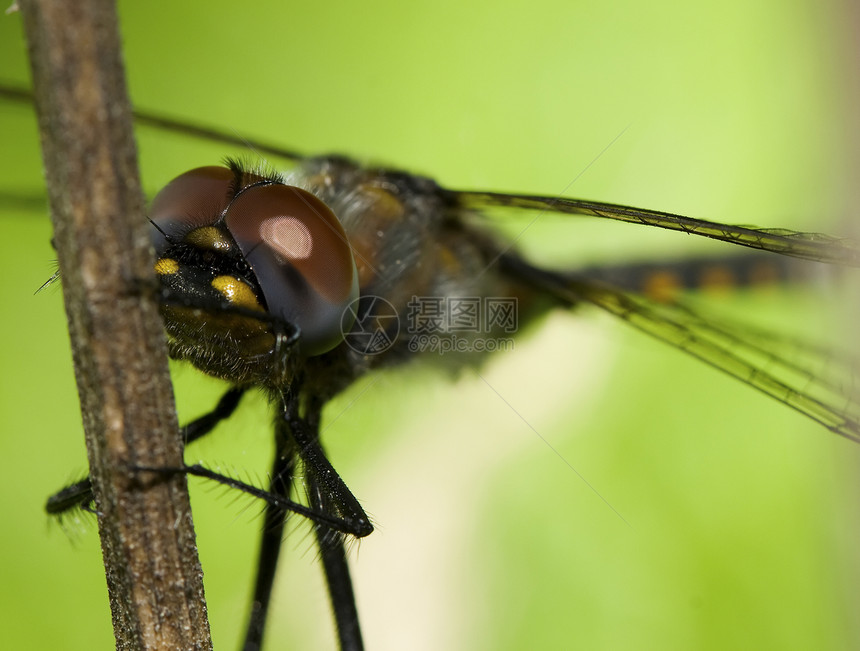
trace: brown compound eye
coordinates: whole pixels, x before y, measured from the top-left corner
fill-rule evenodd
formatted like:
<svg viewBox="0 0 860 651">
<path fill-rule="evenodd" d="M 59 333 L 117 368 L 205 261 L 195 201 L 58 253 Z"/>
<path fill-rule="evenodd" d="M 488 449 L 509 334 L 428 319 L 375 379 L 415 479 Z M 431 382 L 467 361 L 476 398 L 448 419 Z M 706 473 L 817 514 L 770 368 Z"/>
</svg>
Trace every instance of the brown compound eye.
<svg viewBox="0 0 860 651">
<path fill-rule="evenodd" d="M 234 174 L 229 168 L 217 166 L 208 166 L 194 169 L 175 178 L 158 193 L 153 201 L 150 217 L 161 232 L 154 229 L 152 237 L 153 244 L 159 257 L 170 242 L 165 237 L 179 240 L 193 227 L 213 224 L 230 203 Z"/>
<path fill-rule="evenodd" d="M 250 188 L 242 193 L 230 204 L 225 217 L 225 224 L 236 242 L 259 283 L 271 314 L 298 326 L 301 332 L 300 344 L 303 354 L 311 356 L 327 352 L 343 340 L 341 319 L 347 306 L 358 297 L 358 279 L 352 251 L 342 226 L 332 211 L 316 196 L 297 187 L 278 184 L 270 184 Z"/>
</svg>

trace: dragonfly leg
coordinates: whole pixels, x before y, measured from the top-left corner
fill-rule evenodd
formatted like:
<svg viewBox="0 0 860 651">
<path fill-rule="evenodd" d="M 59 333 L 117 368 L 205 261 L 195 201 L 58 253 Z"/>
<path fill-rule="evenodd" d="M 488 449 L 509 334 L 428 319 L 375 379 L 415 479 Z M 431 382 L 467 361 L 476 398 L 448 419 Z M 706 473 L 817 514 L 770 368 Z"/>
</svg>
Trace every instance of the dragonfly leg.
<svg viewBox="0 0 860 651">
<path fill-rule="evenodd" d="M 228 418 L 235 412 L 240 400 L 246 389 L 242 387 L 231 387 L 221 398 L 212 411 L 192 421 L 179 430 L 186 444 L 196 441 L 213 430 L 219 422 Z M 54 515 L 61 515 L 75 508 L 81 508 L 88 511 L 94 511 L 92 485 L 89 477 L 68 486 L 55 493 L 48 498 L 45 508 L 47 513 Z"/>
</svg>

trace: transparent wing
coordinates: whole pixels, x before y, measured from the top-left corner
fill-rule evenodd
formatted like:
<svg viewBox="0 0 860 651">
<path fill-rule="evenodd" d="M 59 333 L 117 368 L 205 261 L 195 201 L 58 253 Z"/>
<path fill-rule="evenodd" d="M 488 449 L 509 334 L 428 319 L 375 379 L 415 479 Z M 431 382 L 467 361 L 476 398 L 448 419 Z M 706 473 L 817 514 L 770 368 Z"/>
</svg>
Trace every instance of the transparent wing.
<svg viewBox="0 0 860 651">
<path fill-rule="evenodd" d="M 804 414 L 836 434 L 860 443 L 860 410 L 853 380 L 855 369 L 848 356 L 841 358 L 822 349 L 807 348 L 800 359 L 795 359 L 779 346 L 780 339 L 768 340 L 761 331 L 751 334 L 710 318 L 706 320 L 679 303 L 659 304 L 638 296 L 603 287 L 571 281 L 567 289 L 571 294 L 623 319 L 635 327 L 715 367 Z"/>
<path fill-rule="evenodd" d="M 253 140 L 223 130 L 201 126 L 191 122 L 172 118 L 147 111 L 139 110 L 134 110 L 133 114 L 136 122 L 141 125 L 200 139 L 236 146 L 257 152 L 295 161 L 303 160 L 304 156 L 296 152 L 268 142 Z M 32 105 L 33 101 L 33 94 L 31 90 L 0 82 L 0 97 L 9 101 Z"/>
<path fill-rule="evenodd" d="M 265 154 L 298 162 L 306 157 L 292 150 L 291 150 L 263 141 L 253 140 L 240 136 L 236 133 L 231 133 L 218 129 L 206 127 L 145 111 L 134 110 L 133 114 L 137 124 L 204 140 L 240 147 L 258 154 Z"/>
<path fill-rule="evenodd" d="M 471 211 L 480 211 L 499 207 L 535 211 L 545 211 L 574 215 L 590 216 L 657 227 L 709 238 L 747 247 L 815 261 L 854 267 L 860 266 L 860 244 L 850 240 L 817 233 L 798 232 L 784 229 L 760 229 L 750 226 L 729 225 L 665 212 L 636 208 L 615 204 L 564 198 L 476 191 L 447 191 L 449 200 L 457 207 Z"/>
<path fill-rule="evenodd" d="M 760 330 L 701 315 L 678 302 L 664 304 L 582 277 L 551 272 L 533 267 L 520 259 L 505 255 L 500 262 L 506 272 L 524 279 L 570 306 L 589 303 L 624 320 L 634 327 L 685 352 L 757 389 L 805 415 L 837 434 L 860 443 L 860 392 L 857 383 L 857 368 L 855 357 L 789 338 L 774 336 Z"/>
<path fill-rule="evenodd" d="M 696 330 L 707 331 L 727 342 L 735 352 L 746 351 L 757 356 L 761 368 L 793 377 L 803 392 L 821 396 L 822 400 L 854 413 L 853 419 L 860 418 L 860 388 L 858 374 L 860 370 L 860 359 L 855 352 L 826 345 L 797 336 L 778 332 L 729 319 L 722 315 L 718 316 L 699 306 L 692 308 L 689 303 L 679 302 L 672 305 L 672 310 L 688 323 L 696 322 Z"/>
<path fill-rule="evenodd" d="M 784 229 L 760 229 L 750 226 L 730 225 L 664 212 L 637 208 L 615 204 L 556 197 L 476 191 L 456 191 L 439 188 L 452 207 L 475 211 L 495 207 L 598 217 L 668 229 L 804 259 L 855 267 L 860 266 L 860 246 L 856 242 L 819 233 L 798 232 Z M 294 161 L 300 161 L 308 157 L 269 142 L 250 140 L 222 130 L 210 128 L 144 111 L 135 111 L 134 116 L 139 124 L 194 137 L 236 146 Z M 0 83 L 0 97 L 11 101 L 32 104 L 32 91 Z"/>
</svg>

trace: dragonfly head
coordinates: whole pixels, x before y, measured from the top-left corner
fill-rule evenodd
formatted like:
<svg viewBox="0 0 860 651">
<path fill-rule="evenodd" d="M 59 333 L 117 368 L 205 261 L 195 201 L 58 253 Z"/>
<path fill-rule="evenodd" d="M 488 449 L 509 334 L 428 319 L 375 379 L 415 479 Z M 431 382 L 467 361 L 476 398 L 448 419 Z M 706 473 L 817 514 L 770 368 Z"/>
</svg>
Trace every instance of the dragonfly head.
<svg viewBox="0 0 860 651">
<path fill-rule="evenodd" d="M 208 373 L 239 382 L 252 381 L 255 371 L 248 377 L 249 367 L 262 366 L 275 350 L 277 334 L 295 335 L 291 353 L 300 359 L 326 353 L 344 340 L 342 319 L 348 305 L 358 297 L 358 280 L 351 248 L 338 218 L 320 199 L 305 190 L 253 172 L 231 162 L 231 167 L 201 167 L 185 173 L 171 181 L 156 197 L 152 206 L 153 239 L 157 260 L 155 269 L 168 297 L 163 310 L 173 356 L 188 359 Z"/>
</svg>

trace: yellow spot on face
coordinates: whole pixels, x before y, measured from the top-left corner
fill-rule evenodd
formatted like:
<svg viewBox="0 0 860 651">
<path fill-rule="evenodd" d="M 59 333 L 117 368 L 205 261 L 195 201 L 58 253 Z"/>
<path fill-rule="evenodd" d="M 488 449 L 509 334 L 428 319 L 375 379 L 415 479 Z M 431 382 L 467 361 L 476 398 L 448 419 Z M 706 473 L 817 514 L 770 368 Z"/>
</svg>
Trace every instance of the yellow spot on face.
<svg viewBox="0 0 860 651">
<path fill-rule="evenodd" d="M 225 276 L 218 276 L 211 281 L 212 287 L 220 293 L 231 303 L 237 306 L 260 311 L 264 311 L 253 290 L 248 284 L 234 277 L 223 275 Z"/>
<path fill-rule="evenodd" d="M 154 268 L 157 275 L 162 276 L 177 274 L 179 270 L 179 265 L 176 260 L 169 258 L 161 258 L 156 261 Z"/>
<path fill-rule="evenodd" d="M 219 251 L 229 251 L 233 245 L 231 239 L 221 230 L 213 226 L 204 226 L 196 229 L 187 234 L 185 238 L 185 242 L 198 248 Z"/>
</svg>

